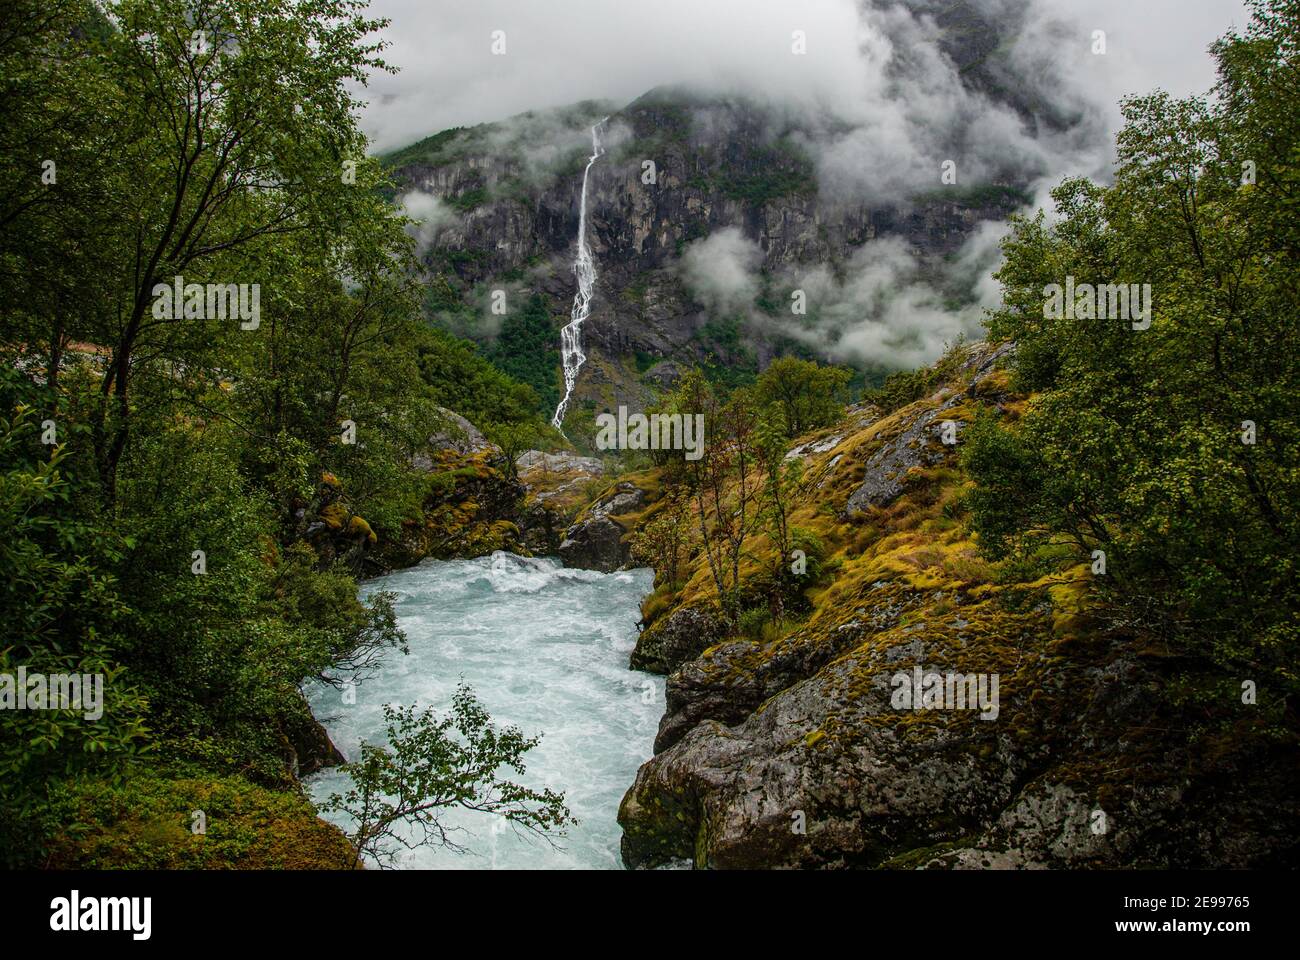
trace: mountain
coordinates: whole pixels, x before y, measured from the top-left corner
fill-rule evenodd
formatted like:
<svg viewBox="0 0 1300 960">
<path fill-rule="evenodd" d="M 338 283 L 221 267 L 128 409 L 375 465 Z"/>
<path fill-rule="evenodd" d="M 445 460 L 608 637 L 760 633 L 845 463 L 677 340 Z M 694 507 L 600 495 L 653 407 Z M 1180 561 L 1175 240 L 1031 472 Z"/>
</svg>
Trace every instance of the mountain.
<svg viewBox="0 0 1300 960">
<path fill-rule="evenodd" d="M 885 371 L 933 359 L 945 340 L 978 327 L 977 283 L 997 251 L 986 228 L 1030 201 L 1029 186 L 1046 171 L 1011 145 L 1005 151 L 980 143 L 979 116 L 930 119 L 914 88 L 936 73 L 956 84 L 957 109 L 993 112 L 1029 141 L 1085 125 L 1066 109 L 1024 96 L 1005 46 L 1019 28 L 1012 16 L 994 20 L 971 4 L 910 3 L 906 30 L 928 30 L 922 41 L 897 35 L 885 103 L 925 141 L 912 158 L 898 161 L 882 145 L 899 131 L 875 130 L 879 117 L 853 118 L 841 105 L 779 103 L 742 94 L 658 88 L 621 107 L 598 101 L 437 134 L 384 157 L 407 211 L 418 219 L 428 316 L 475 341 L 506 371 L 532 384 L 552 407 L 559 388 L 559 327 L 567 323 L 576 285 L 572 270 L 584 168 L 592 151 L 592 126 L 598 125 L 603 153 L 591 167 L 588 187 L 589 241 L 599 278 L 582 342 L 588 359 L 578 379 L 573 423 L 623 403 L 639 409 L 687 366 L 702 364 L 719 379 L 742 383 L 779 354 L 792 353 L 850 363 L 862 381 L 878 382 Z M 956 183 L 944 182 L 941 157 L 956 157 Z M 493 290 L 506 291 L 505 313 L 491 311 Z M 588 430 L 569 432 L 581 446 Z M 929 331 L 918 314 L 934 318 Z"/>
</svg>

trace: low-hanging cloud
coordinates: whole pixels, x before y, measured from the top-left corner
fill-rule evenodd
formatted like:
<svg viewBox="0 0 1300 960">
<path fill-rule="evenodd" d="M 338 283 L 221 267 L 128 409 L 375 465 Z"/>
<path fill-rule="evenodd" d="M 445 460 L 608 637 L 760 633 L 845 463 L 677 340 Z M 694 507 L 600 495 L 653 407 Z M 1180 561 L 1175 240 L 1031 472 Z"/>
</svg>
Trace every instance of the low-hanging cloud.
<svg viewBox="0 0 1300 960">
<path fill-rule="evenodd" d="M 872 96 L 873 57 L 888 53 L 871 35 L 904 7 L 888 0 L 808 0 L 796 5 L 784 0 L 657 0 L 653 4 L 611 3 L 606 0 L 475 0 L 372 0 L 371 13 L 393 20 L 383 34 L 391 44 L 384 57 L 401 72 L 372 76 L 362 123 L 379 149 L 395 148 L 447 127 L 469 125 L 589 99 L 631 100 L 655 86 L 676 84 L 744 89 L 758 95 L 804 103 L 851 104 Z M 1233 24 L 1245 24 L 1243 0 L 1089 0 L 1032 0 L 1023 24 L 1040 32 L 1049 21 L 1065 25 L 1067 35 L 1050 43 L 1078 87 L 1116 119 L 1116 97 L 1160 86 L 1179 94 L 1202 90 L 1214 80 L 1206 46 Z M 1021 0 L 978 0 L 976 6 L 1005 23 Z M 1107 30 L 1110 48 L 1104 58 L 1090 54 L 1091 32 Z M 792 53 L 792 33 L 798 29 L 807 38 L 805 55 Z M 492 53 L 493 31 L 505 33 L 505 54 Z M 908 0 L 910 6 L 940 8 L 948 5 Z M 943 81 L 932 93 L 944 97 Z"/>
<path fill-rule="evenodd" d="M 797 314 L 786 306 L 776 317 L 750 306 L 745 315 L 751 326 L 769 336 L 791 339 L 834 361 L 863 366 L 906 368 L 929 362 L 960 337 L 978 339 L 985 310 L 997 305 L 998 289 L 989 276 L 1000 256 L 999 244 L 1007 228 L 1003 223 L 989 222 L 978 227 L 958 253 L 942 266 L 924 260 L 900 238 L 883 238 L 861 245 L 838 270 L 820 265 L 805 269 L 790 269 L 776 278 L 776 287 L 801 294 L 806 314 Z"/>
<path fill-rule="evenodd" d="M 701 304 L 723 315 L 749 311 L 759 290 L 758 271 L 763 259 L 762 252 L 757 243 L 745 237 L 738 227 L 729 227 L 712 232 L 708 237 L 693 242 L 687 246 L 680 260 L 679 269 L 686 288 Z"/>
<path fill-rule="evenodd" d="M 1179 95 L 1204 90 L 1214 81 L 1208 43 L 1245 19 L 1243 0 L 1217 0 L 1191 5 L 1182 0 L 1098 0 L 1083 6 L 1069 0 L 970 0 L 969 7 L 998 30 L 999 47 L 982 58 L 996 76 L 997 96 L 970 84 L 941 42 L 940 20 L 953 6 L 938 0 L 812 0 L 795 8 L 781 0 L 658 0 L 654 5 L 610 4 L 603 0 L 568 0 L 546 5 L 516 0 L 480 0 L 471 6 L 444 0 L 372 0 L 373 12 L 391 17 L 386 57 L 401 68 L 399 75 L 375 74 L 363 123 L 379 149 L 393 148 L 444 128 L 512 118 L 483 134 L 500 154 L 513 153 L 524 160 L 513 175 L 540 179 L 585 143 L 591 110 L 573 116 L 547 109 L 593 99 L 615 108 L 658 85 L 743 94 L 767 102 L 774 114 L 798 118 L 795 138 L 815 160 L 822 193 L 835 201 L 869 203 L 896 201 L 939 188 L 946 163 L 954 167 L 958 186 L 1014 182 L 1028 184 L 1037 205 L 1049 205 L 1048 190 L 1068 174 L 1105 179 L 1110 171 L 1121 96 L 1162 86 Z"/>
<path fill-rule="evenodd" d="M 672 85 L 745 96 L 765 103 L 777 126 L 786 125 L 816 165 L 821 199 L 832 206 L 898 204 L 941 187 L 945 160 L 954 162 L 958 188 L 993 183 L 1028 185 L 1035 204 L 1050 207 L 1049 189 L 1069 174 L 1106 179 L 1112 166 L 1119 97 L 1160 87 L 1180 96 L 1206 90 L 1215 79 L 1207 47 L 1219 34 L 1246 21 L 1243 1 L 1099 0 L 1082 5 L 1070 0 L 969 0 L 970 7 L 998 29 L 999 47 L 984 57 L 995 93 L 971 79 L 941 41 L 939 21 L 953 5 L 937 0 L 813 0 L 796 6 L 782 0 L 660 0 L 648 5 L 569 0 L 548 4 L 486 0 L 470 5 L 443 0 L 372 0 L 373 12 L 393 17 L 386 57 L 403 72 L 375 77 L 362 123 L 380 149 L 397 147 L 446 127 L 515 118 L 482 133 L 541 177 L 585 144 L 591 109 L 570 115 L 549 109 L 588 100 L 609 100 L 611 110 L 655 87 Z M 768 333 L 791 337 L 836 360 L 903 367 L 928 362 L 958 335 L 979 336 L 982 311 L 997 305 L 999 292 L 992 278 L 1005 225 L 990 222 L 974 227 L 961 251 L 942 262 L 927 260 L 895 238 L 868 242 L 835 268 L 815 267 L 765 281 L 807 291 L 810 317 L 773 319 L 755 308 L 763 259 L 758 245 L 735 226 L 689 244 L 675 269 L 694 300 L 710 311 L 738 314 Z M 418 239 L 426 245 L 454 214 L 426 194 L 407 195 L 403 204 L 421 223 Z M 627 133 L 616 121 L 605 130 L 607 147 Z M 505 55 L 493 55 L 494 30 L 504 34 Z M 712 120 L 704 107 L 693 118 L 701 126 Z M 1104 33 L 1105 53 L 1096 53 L 1098 32 Z M 807 53 L 794 52 L 798 36 Z"/>
<path fill-rule="evenodd" d="M 427 252 L 442 229 L 457 222 L 459 218 L 456 212 L 437 196 L 417 189 L 407 192 L 399 197 L 398 204 L 404 214 L 414 221 L 409 230 L 415 238 L 418 253 L 422 255 Z"/>
</svg>

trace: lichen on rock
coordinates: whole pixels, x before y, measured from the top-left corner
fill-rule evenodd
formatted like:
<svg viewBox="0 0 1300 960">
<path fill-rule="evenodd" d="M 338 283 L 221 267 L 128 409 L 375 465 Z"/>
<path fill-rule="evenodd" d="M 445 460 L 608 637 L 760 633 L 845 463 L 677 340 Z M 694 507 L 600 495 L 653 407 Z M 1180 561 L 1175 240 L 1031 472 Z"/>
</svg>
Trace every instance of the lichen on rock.
<svg viewBox="0 0 1300 960">
<path fill-rule="evenodd" d="M 999 363 L 1010 347 L 970 346 L 956 378 L 915 403 L 882 417 L 857 408 L 838 426 L 793 444 L 817 484 L 811 501 L 798 504 L 790 521 L 814 531 L 828 552 L 829 579 L 810 589 L 810 611 L 748 635 L 719 621 L 704 561 L 696 556 L 681 588 L 655 592 L 652 622 L 639 638 L 632 666 L 668 672 L 666 709 L 651 759 L 642 765 L 619 810 L 624 862 L 634 868 L 685 860 L 709 868 L 861 868 L 925 869 L 1294 866 L 1300 809 L 1275 801 L 1300 792 L 1300 774 L 1285 744 L 1223 732 L 1193 742 L 1182 706 L 1163 695 L 1174 670 L 1163 651 L 1130 648 L 1096 628 L 1085 566 L 1028 580 L 1011 561 L 995 564 L 981 555 L 962 517 L 963 471 L 952 449 L 934 435 L 943 419 L 968 424 L 982 411 L 1014 420 L 1026 400 L 1011 394 Z M 998 678 L 997 710 L 901 708 L 893 695 L 900 677 L 915 672 Z M 745 549 L 756 556 L 769 547 L 757 536 Z"/>
</svg>

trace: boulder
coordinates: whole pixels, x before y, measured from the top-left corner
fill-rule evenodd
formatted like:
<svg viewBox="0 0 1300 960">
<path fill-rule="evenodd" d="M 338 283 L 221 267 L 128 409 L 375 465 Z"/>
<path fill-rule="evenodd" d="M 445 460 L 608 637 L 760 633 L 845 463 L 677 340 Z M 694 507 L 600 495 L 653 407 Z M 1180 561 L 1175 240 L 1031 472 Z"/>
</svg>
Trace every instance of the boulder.
<svg viewBox="0 0 1300 960">
<path fill-rule="evenodd" d="M 630 549 L 624 538 L 628 530 L 616 517 L 643 509 L 649 500 L 647 492 L 633 483 L 624 481 L 597 500 L 566 532 L 564 540 L 557 549 L 565 566 L 609 572 L 625 567 L 631 562 Z"/>
<path fill-rule="evenodd" d="M 569 452 L 548 453 L 531 449 L 516 459 L 516 471 L 525 490 L 525 503 L 521 514 L 520 525 L 527 546 L 535 555 L 556 555 L 565 537 L 565 532 L 584 503 L 591 485 L 604 475 L 604 463 L 596 458 L 579 456 Z"/>
<path fill-rule="evenodd" d="M 438 432 L 430 436 L 428 440 L 429 449 L 433 451 L 452 451 L 461 456 L 468 457 L 484 453 L 495 455 L 500 454 L 500 448 L 493 444 L 467 419 L 448 409 L 439 407 L 439 412 L 445 419 L 445 424 Z M 421 470 L 430 471 L 435 468 L 434 460 L 428 454 L 421 452 L 412 457 L 412 464 Z"/>
<path fill-rule="evenodd" d="M 566 566 L 604 572 L 612 572 L 625 565 L 629 558 L 628 550 L 622 541 L 625 531 L 622 526 L 606 517 L 595 517 L 580 522 L 567 530 L 564 539 L 558 547 L 559 556 Z"/>
<path fill-rule="evenodd" d="M 1300 812 L 1276 803 L 1300 788 L 1300 770 L 1281 760 L 1285 747 L 1237 746 L 1229 734 L 1218 739 L 1212 752 L 1173 734 L 1184 728 L 1168 703 L 1156 694 L 1164 664 L 1119 654 L 1102 668 L 1061 661 L 1041 638 L 1051 634 L 1050 617 L 1040 611 L 1011 616 L 986 600 L 947 615 L 946 624 L 915 621 L 916 607 L 878 621 L 847 622 L 843 647 L 801 663 L 786 644 L 728 641 L 680 668 L 669 680 L 668 708 L 652 760 L 643 765 L 620 807 L 623 858 L 628 867 L 649 867 L 684 859 L 712 868 L 1228 868 L 1296 865 Z M 969 669 L 971 663 L 1001 676 L 998 712 L 987 720 L 974 710 L 900 708 L 892 699 L 894 677 L 915 667 L 941 673 Z"/>
<path fill-rule="evenodd" d="M 654 623 L 640 635 L 631 656 L 630 664 L 632 668 L 655 673 L 669 673 L 683 664 L 696 658 L 725 635 L 724 625 L 713 609 L 706 606 L 681 607 Z"/>
<path fill-rule="evenodd" d="M 287 763 L 291 772 L 298 777 L 305 777 L 322 769 L 335 766 L 347 761 L 332 741 L 324 727 L 315 719 L 305 698 L 299 693 L 299 701 L 291 715 L 283 720 L 283 731 L 287 747 Z"/>
</svg>

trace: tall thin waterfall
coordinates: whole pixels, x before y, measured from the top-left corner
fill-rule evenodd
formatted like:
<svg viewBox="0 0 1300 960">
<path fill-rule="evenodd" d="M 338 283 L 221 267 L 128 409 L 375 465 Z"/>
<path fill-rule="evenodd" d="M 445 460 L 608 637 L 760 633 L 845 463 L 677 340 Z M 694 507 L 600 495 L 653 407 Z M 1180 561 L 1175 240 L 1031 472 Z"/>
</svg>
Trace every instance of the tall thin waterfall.
<svg viewBox="0 0 1300 960">
<path fill-rule="evenodd" d="M 600 128 L 608 118 L 604 118 L 591 128 L 593 151 L 584 170 L 580 203 L 577 256 L 573 268 L 579 283 L 571 311 L 571 321 L 561 331 L 563 372 L 565 384 L 564 396 L 558 405 L 552 421 L 553 426 L 561 430 L 569 401 L 580 369 L 586 359 L 581 347 L 581 326 L 589 315 L 596 274 L 594 261 L 586 237 L 587 182 L 591 167 L 604 152 L 599 135 Z"/>
</svg>

